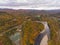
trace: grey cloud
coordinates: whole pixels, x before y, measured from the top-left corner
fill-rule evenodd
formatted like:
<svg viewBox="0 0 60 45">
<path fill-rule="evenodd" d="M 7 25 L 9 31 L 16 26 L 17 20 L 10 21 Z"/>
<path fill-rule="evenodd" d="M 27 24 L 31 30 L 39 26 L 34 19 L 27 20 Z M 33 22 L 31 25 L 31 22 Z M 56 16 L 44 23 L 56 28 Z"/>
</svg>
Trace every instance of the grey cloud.
<svg viewBox="0 0 60 45">
<path fill-rule="evenodd" d="M 14 0 L 10 1 L 12 0 L 7 0 L 7 3 L 5 4 L 0 4 L 0 6 L 9 6 L 20 7 L 18 6 L 23 7 L 30 7 L 34 8 L 45 7 L 60 7 L 60 0 L 27 0 L 27 2 L 23 3 L 24 2 L 20 3 L 22 2 L 19 3 Z"/>
</svg>

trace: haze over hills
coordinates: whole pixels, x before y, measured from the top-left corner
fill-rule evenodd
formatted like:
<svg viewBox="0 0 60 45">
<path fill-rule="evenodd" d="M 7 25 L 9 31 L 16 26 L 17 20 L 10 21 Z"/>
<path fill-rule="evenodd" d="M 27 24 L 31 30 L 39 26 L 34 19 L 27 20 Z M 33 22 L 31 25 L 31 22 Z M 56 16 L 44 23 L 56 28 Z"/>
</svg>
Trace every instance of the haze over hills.
<svg viewBox="0 0 60 45">
<path fill-rule="evenodd" d="M 40 14 L 40 13 L 43 14 L 41 13 L 48 14 L 55 14 L 60 13 L 60 9 L 50 10 L 42 10 L 30 9 L 21 9 L 17 10 L 11 9 L 5 8 L 7 9 L 1 9 L 0 7 L 0 11 L 5 12 L 3 11 L 11 13 L 14 12 L 20 13 L 18 12 L 25 13 L 33 13 L 37 14 L 35 13 Z"/>
</svg>

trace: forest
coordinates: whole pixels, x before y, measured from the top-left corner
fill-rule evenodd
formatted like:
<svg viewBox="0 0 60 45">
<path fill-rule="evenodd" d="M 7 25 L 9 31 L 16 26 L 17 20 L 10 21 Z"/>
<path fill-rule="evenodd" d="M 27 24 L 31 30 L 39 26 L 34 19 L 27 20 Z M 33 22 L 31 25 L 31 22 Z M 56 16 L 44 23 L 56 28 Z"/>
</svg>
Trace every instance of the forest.
<svg viewBox="0 0 60 45">
<path fill-rule="evenodd" d="M 14 35 L 15 33 L 21 30 L 21 32 L 19 32 L 21 36 L 20 36 L 20 41 L 19 41 L 20 42 L 20 45 L 34 45 L 36 37 L 40 34 L 41 31 L 43 31 L 44 28 L 44 25 L 42 23 L 39 23 L 34 21 L 47 22 L 50 30 L 50 40 L 48 41 L 48 45 L 60 45 L 60 14 L 59 13 L 58 14 L 47 14 L 47 13 L 40 13 L 38 11 L 36 11 L 37 13 L 34 12 L 32 11 L 29 12 L 29 11 L 27 11 L 26 12 L 22 10 L 22 11 L 13 11 L 13 12 L 9 12 L 7 10 L 6 11 L 0 11 L 0 45 L 17 45 L 16 44 L 12 42 L 12 40 L 9 38 L 11 35 Z M 18 29 L 19 29 L 19 30 Z M 18 31 L 17 30 L 18 30 Z"/>
</svg>

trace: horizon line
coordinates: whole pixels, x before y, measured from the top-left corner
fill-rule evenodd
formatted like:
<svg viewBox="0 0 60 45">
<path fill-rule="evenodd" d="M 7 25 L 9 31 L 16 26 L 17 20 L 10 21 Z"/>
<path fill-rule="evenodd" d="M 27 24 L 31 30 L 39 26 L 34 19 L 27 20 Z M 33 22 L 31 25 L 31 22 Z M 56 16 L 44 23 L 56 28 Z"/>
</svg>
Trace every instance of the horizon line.
<svg viewBox="0 0 60 45">
<path fill-rule="evenodd" d="M 60 9 L 60 7 L 36 7 L 38 8 L 32 7 L 21 7 L 23 6 L 18 7 L 14 7 L 10 6 L 12 7 L 8 6 L 0 6 L 0 9 L 13 9 L 14 10 L 25 9 L 37 10 L 55 10 Z"/>
</svg>

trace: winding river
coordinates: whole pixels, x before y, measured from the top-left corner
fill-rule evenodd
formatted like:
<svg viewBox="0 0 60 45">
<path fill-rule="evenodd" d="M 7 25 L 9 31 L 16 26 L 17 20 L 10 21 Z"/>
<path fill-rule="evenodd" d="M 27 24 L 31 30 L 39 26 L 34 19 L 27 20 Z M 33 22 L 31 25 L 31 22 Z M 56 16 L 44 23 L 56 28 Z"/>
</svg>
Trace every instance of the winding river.
<svg viewBox="0 0 60 45">
<path fill-rule="evenodd" d="M 35 44 L 33 45 L 48 45 L 48 41 L 50 38 L 50 30 L 47 22 L 45 22 L 35 21 L 41 23 L 44 25 L 44 30 L 41 32 L 40 33 L 37 38 L 36 37 Z"/>
</svg>

